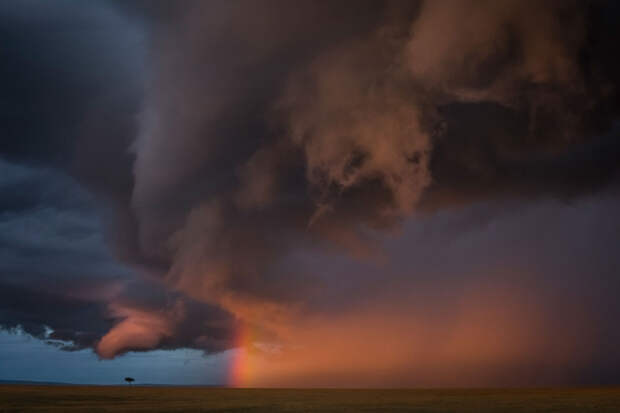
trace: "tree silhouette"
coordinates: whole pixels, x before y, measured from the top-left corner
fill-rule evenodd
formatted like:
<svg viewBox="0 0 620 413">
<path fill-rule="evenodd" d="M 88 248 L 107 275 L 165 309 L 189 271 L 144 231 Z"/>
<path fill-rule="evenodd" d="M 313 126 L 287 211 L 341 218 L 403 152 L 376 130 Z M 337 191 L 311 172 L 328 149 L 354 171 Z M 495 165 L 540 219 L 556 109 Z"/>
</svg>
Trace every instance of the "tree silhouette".
<svg viewBox="0 0 620 413">
<path fill-rule="evenodd" d="M 135 379 L 131 377 L 125 377 L 124 380 L 129 384 L 130 384 L 135 381 Z"/>
</svg>

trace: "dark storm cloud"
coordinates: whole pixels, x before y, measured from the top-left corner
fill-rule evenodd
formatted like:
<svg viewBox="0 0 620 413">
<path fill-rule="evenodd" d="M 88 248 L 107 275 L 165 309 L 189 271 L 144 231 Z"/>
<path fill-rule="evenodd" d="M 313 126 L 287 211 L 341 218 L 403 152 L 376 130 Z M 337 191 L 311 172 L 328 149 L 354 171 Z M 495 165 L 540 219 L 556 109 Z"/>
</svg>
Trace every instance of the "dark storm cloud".
<svg viewBox="0 0 620 413">
<path fill-rule="evenodd" d="M 419 206 L 429 208 L 501 196 L 576 195 L 597 189 L 612 181 L 616 172 L 616 137 L 610 123 L 616 112 L 616 82 L 607 53 L 614 48 L 607 40 L 616 28 L 602 18 L 608 5 L 546 1 L 541 3 L 444 1 L 413 3 L 356 3 L 356 15 L 344 3 L 334 6 L 309 2 L 293 6 L 285 2 L 251 3 L 191 3 L 186 14 L 177 14 L 150 37 L 151 68 L 136 145 L 135 185 L 131 202 L 137 217 L 142 252 L 172 265 L 167 280 L 189 295 L 246 313 L 256 305 L 277 313 L 278 296 L 288 305 L 297 301 L 288 284 L 305 285 L 296 279 L 305 275 L 283 271 L 278 262 L 289 253 L 317 242 L 340 247 L 362 256 L 374 248 L 365 235 L 369 228 L 388 227 L 410 215 Z"/>
<path fill-rule="evenodd" d="M 31 167 L 0 161 L 0 233 L 0 327 L 11 329 L 19 328 L 38 338 L 49 340 L 67 350 L 72 350 L 96 346 L 104 335 L 117 324 L 125 322 L 135 313 L 156 313 L 163 308 L 174 308 L 174 325 L 167 326 L 162 337 L 157 336 L 160 348 L 192 347 L 212 351 L 230 348 L 230 317 L 222 311 L 169 293 L 137 276 L 136 272 L 115 260 L 104 238 L 104 227 L 94 197 L 79 186 L 77 182 L 66 174 L 50 168 Z M 142 341 L 129 341 L 120 344 L 120 352 L 143 349 Z"/>
<path fill-rule="evenodd" d="M 300 349 L 299 369 L 307 368 L 303 358 L 334 362 L 321 340 L 326 340 L 345 353 L 352 341 L 333 339 L 341 332 L 368 344 L 368 355 L 382 347 L 363 331 L 364 318 L 355 319 L 352 308 L 367 316 L 370 329 L 385 315 L 388 336 L 407 313 L 420 323 L 419 338 L 404 333 L 402 353 L 395 344 L 394 356 L 406 358 L 409 344 L 420 344 L 431 360 L 443 357 L 428 346 L 444 334 L 476 347 L 487 345 L 459 324 L 480 325 L 503 294 L 458 295 L 458 288 L 479 284 L 512 256 L 500 233 L 487 232 L 496 225 L 511 235 L 522 225 L 532 230 L 553 214 L 543 209 L 525 218 L 503 215 L 534 202 L 564 213 L 550 230 L 560 241 L 527 232 L 519 248 L 534 238 L 550 256 L 540 257 L 540 268 L 526 268 L 537 294 L 570 313 L 569 301 L 587 273 L 592 273 L 592 294 L 603 294 L 602 284 L 613 282 L 613 236 L 596 238 L 603 228 L 591 220 L 596 213 L 612 214 L 618 167 L 618 109 L 617 6 L 612 2 L 540 1 L 417 1 L 294 2 L 274 1 L 103 2 L 6 2 L 0 8 L 2 33 L 7 43 L 0 68 L 2 145 L 0 152 L 8 160 L 49 165 L 44 170 L 8 164 L 0 204 L 3 209 L 3 282 L 43 303 L 59 300 L 58 308 L 84 308 L 93 329 L 66 317 L 41 317 L 51 306 L 6 306 L 5 326 L 28 325 L 27 331 L 40 336 L 46 324 L 61 338 L 94 348 L 105 359 L 133 349 L 192 347 L 215 351 L 231 347 L 236 330 L 250 325 L 264 342 L 296 348 L 301 340 L 317 351 Z M 511 309 L 488 322 L 490 326 L 506 322 L 520 347 L 504 340 L 507 349 L 490 349 L 494 363 L 515 366 L 511 351 L 523 350 L 529 363 L 545 362 L 539 356 L 550 349 L 550 338 L 542 333 L 528 347 L 519 311 Z M 585 299 L 594 309 L 587 317 L 601 328 L 586 345 L 617 342 L 609 323 L 598 319 L 600 313 L 619 311 L 606 295 L 600 301 Z M 471 311 L 439 296 L 438 301 L 394 299 L 399 311 L 385 310 L 392 294 L 419 289 L 433 296 L 443 286 L 452 286 L 456 298 L 472 305 Z M 589 264 L 564 268 L 562 255 L 580 247 Z M 446 343 L 446 359 L 475 364 L 463 350 Z M 559 333 L 569 333 L 551 304 L 542 326 L 557 324 Z M 556 300 L 546 295 L 565 280 L 570 291 Z M 88 286 L 115 291 L 94 297 L 85 293 Z M 499 271 L 496 278 L 510 284 L 521 277 Z M 106 235 L 110 248 L 131 270 L 110 258 L 102 233 Z M 419 314 L 436 314 L 437 330 Z M 402 232 L 401 246 L 390 244 L 390 235 Z M 92 212 L 96 204 L 104 218 L 104 229 Z M 556 199 L 581 205 L 574 212 Z M 586 235 L 598 242 L 571 244 Z M 62 282 L 81 294 L 66 295 Z M 529 301 L 520 291 L 509 299 Z M 558 355 L 556 367 L 568 363 Z M 463 232 L 474 237 L 463 244 Z M 314 324 L 325 315 L 324 326 Z"/>
<path fill-rule="evenodd" d="M 123 108 L 117 108 L 116 116 L 130 111 L 132 101 L 130 93 L 136 89 L 141 55 L 136 55 L 136 46 L 140 41 L 140 34 L 124 22 L 121 16 L 101 2 L 76 3 L 71 1 L 44 2 L 40 1 L 11 1 L 4 2 L 0 7 L 3 43 L 0 79 L 3 92 L 1 126 L 3 131 L 2 152 L 6 156 L 66 163 L 70 161 L 75 142 L 81 134 L 80 127 L 103 104 L 122 104 Z M 121 138 L 110 135 L 108 141 Z M 119 122 L 112 116 L 111 122 Z"/>
<path fill-rule="evenodd" d="M 139 234 L 139 252 L 171 268 L 163 276 L 165 284 L 197 300 L 220 306 L 246 322 L 285 338 L 300 315 L 351 304 L 351 295 L 340 291 L 348 282 L 321 277 L 321 269 L 298 264 L 305 249 L 334 249 L 373 259 L 390 259 L 390 252 L 382 251 L 376 230 L 394 227 L 419 209 L 429 211 L 491 199 L 523 199 L 557 197 L 568 199 L 594 193 L 614 182 L 617 170 L 617 131 L 612 125 L 617 112 L 616 62 L 612 55 L 615 26 L 607 16 L 615 11 L 607 3 L 543 2 L 538 3 L 445 1 L 410 3 L 356 3 L 354 15 L 346 2 L 335 6 L 316 3 L 192 3 L 167 18 L 159 12 L 149 43 L 151 66 L 135 150 L 133 206 Z M 341 276 L 365 292 L 351 263 Z M 484 248 L 488 240 L 472 244 L 475 251 Z M 330 267 L 319 253 L 319 267 Z M 421 271 L 403 277 L 426 277 Z M 474 284 L 474 274 L 465 277 Z M 155 323 L 153 330 L 165 331 Z"/>
<path fill-rule="evenodd" d="M 132 183 L 130 143 L 135 133 L 143 80 L 143 35 L 140 28 L 128 23 L 131 18 L 105 2 L 76 3 L 70 2 L 10 1 L 0 5 L 4 42 L 0 81 L 3 90 L 1 120 L 3 132 L 0 189 L 1 264 L 0 273 L 3 294 L 0 324 L 6 328 L 20 327 L 36 337 L 64 341 L 63 349 L 94 347 L 109 330 L 137 313 L 147 313 L 171 306 L 181 310 L 174 317 L 174 326 L 164 319 L 166 333 L 150 342 L 167 348 L 196 347 L 211 351 L 230 348 L 229 317 L 219 310 L 164 291 L 147 280 L 160 269 L 136 251 L 133 213 L 128 209 Z M 141 342 L 130 339 L 117 344 L 120 351 L 145 349 Z M 112 256 L 110 249 L 137 267 L 130 268 L 120 263 Z"/>
<path fill-rule="evenodd" d="M 23 166 L 0 160 L 0 280 L 2 295 L 0 302 L 0 326 L 7 328 L 21 327 L 24 331 L 41 338 L 46 338 L 46 328 L 52 328 L 51 338 L 72 341 L 71 348 L 90 346 L 111 326 L 105 319 L 105 300 L 114 297 L 122 290 L 123 280 L 131 271 L 118 264 L 110 254 L 104 242 L 102 223 L 97 215 L 95 200 L 67 175 L 52 169 Z"/>
<path fill-rule="evenodd" d="M 114 265 L 114 261 L 107 250 L 103 236 L 102 223 L 97 214 L 95 199 L 81 188 L 73 179 L 63 173 L 50 169 L 28 167 L 0 161 L 0 170 L 2 174 L 0 181 L 0 189 L 4 202 L 0 211 L 0 225 L 2 229 L 0 237 L 3 258 L 0 267 L 3 272 L 25 272 L 33 276 L 40 275 L 42 280 L 47 278 L 51 284 L 60 281 L 58 277 L 70 279 L 85 271 L 85 265 L 91 266 L 94 273 L 102 276 L 122 270 L 121 274 L 128 271 Z M 46 277 L 49 270 L 59 273 L 54 277 Z"/>
<path fill-rule="evenodd" d="M 601 135 L 591 135 L 584 139 L 550 151 L 521 148 L 515 144 L 528 134 L 527 123 L 520 119 L 523 115 L 494 104 L 457 104 L 444 108 L 451 125 L 436 142 L 430 161 L 433 179 L 420 205 L 421 209 L 435 209 L 452 205 L 459 205 L 483 199 L 512 197 L 533 198 L 552 196 L 567 200 L 601 190 L 610 185 L 617 183 L 620 152 L 620 130 L 617 124 Z M 537 138 L 536 143 L 545 141 Z"/>
<path fill-rule="evenodd" d="M 127 149 L 135 132 L 136 118 L 142 85 L 143 60 L 142 43 L 144 39 L 140 29 L 130 24 L 126 16 L 102 1 L 79 3 L 64 0 L 53 2 L 28 0 L 3 2 L 0 6 L 0 18 L 3 40 L 0 86 L 3 91 L 0 101 L 0 128 L 3 132 L 0 151 L 5 159 L 30 162 L 61 168 L 107 198 L 121 213 L 131 192 L 132 182 L 131 169 L 132 157 Z"/>
</svg>

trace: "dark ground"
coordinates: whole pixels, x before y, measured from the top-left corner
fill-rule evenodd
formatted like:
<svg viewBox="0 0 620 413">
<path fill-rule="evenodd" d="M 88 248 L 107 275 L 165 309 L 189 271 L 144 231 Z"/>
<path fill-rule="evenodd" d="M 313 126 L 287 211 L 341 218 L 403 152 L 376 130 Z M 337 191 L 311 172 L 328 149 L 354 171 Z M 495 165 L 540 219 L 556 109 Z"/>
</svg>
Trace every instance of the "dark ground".
<svg viewBox="0 0 620 413">
<path fill-rule="evenodd" d="M 0 412 L 34 411 L 39 412 L 144 412 L 148 411 L 163 412 L 393 412 L 469 412 L 473 413 L 498 412 L 579 412 L 620 413 L 620 388 L 564 389 L 499 389 L 391 390 L 354 390 L 238 389 L 195 387 L 90 386 L 62 386 L 0 385 Z"/>
</svg>

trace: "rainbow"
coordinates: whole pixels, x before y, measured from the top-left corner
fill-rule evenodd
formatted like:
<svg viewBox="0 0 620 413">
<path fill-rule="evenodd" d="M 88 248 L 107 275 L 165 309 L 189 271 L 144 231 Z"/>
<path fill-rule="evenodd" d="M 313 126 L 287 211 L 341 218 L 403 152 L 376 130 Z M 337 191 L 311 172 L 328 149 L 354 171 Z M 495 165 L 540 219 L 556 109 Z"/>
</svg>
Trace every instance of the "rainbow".
<svg viewBox="0 0 620 413">
<path fill-rule="evenodd" d="M 254 339 L 251 327 L 245 323 L 241 323 L 240 327 L 237 330 L 234 347 L 232 361 L 230 367 L 228 378 L 228 385 L 232 387 L 247 387 L 251 381 L 253 371 L 250 354 Z"/>
</svg>

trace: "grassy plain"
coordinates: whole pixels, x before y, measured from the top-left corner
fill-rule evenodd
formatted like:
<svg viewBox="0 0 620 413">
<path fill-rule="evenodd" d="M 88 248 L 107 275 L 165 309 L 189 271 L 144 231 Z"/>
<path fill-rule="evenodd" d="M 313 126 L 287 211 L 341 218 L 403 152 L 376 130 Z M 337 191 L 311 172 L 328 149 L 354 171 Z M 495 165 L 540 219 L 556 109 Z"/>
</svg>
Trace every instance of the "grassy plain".
<svg viewBox="0 0 620 413">
<path fill-rule="evenodd" d="M 334 412 L 402 412 L 435 413 L 458 412 L 476 413 L 497 412 L 535 412 L 620 413 L 620 388 L 564 389 L 465 389 L 417 390 L 401 389 L 386 390 L 286 389 L 238 389 L 195 387 L 92 386 L 64 386 L 0 385 L 0 413 L 25 411 L 46 412 L 216 412 L 224 413 Z"/>
</svg>

